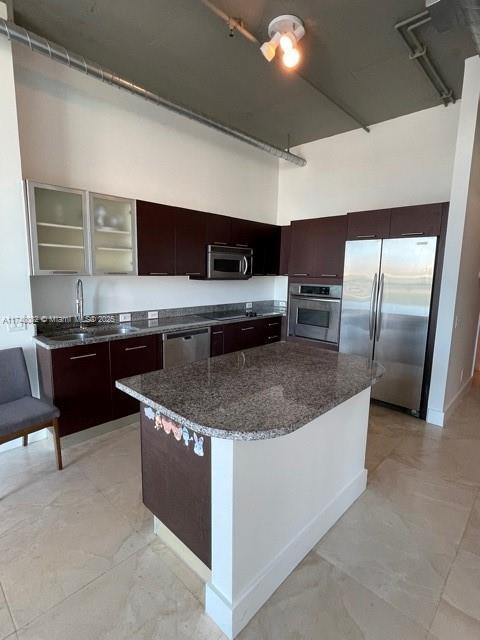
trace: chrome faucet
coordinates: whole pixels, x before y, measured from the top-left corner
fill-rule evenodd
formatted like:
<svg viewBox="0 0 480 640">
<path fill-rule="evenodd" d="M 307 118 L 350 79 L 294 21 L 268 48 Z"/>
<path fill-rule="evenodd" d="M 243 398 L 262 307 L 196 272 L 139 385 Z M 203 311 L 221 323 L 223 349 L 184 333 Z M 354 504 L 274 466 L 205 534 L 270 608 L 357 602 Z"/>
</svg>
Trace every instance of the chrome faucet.
<svg viewBox="0 0 480 640">
<path fill-rule="evenodd" d="M 78 279 L 76 283 L 76 297 L 75 301 L 77 318 L 80 323 L 80 329 L 84 329 L 84 304 L 83 285 L 82 280 Z"/>
</svg>

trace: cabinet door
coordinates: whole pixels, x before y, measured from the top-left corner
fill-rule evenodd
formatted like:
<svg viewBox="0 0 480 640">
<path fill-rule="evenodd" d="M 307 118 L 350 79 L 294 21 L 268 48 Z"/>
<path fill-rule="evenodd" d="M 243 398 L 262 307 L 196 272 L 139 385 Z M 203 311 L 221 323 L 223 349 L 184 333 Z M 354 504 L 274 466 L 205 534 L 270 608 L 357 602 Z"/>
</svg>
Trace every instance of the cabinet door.
<svg viewBox="0 0 480 640">
<path fill-rule="evenodd" d="M 108 342 L 96 344 L 79 346 L 70 348 L 52 350 L 52 372 L 54 396 L 54 402 L 60 411 L 59 423 L 61 437 L 106 422 L 111 419 L 111 391 Z"/>
<path fill-rule="evenodd" d="M 315 237 L 316 231 L 316 220 L 305 220 L 293 221 L 291 225 L 291 242 L 289 268 L 289 275 L 295 277 L 309 277 L 315 275 L 316 247 L 316 241 Z"/>
<path fill-rule="evenodd" d="M 183 275 L 206 276 L 206 217 L 204 213 L 200 212 L 178 209 L 176 214 L 175 233 L 175 271 L 176 275 Z"/>
<path fill-rule="evenodd" d="M 228 353 L 258 346 L 264 343 L 263 328 L 263 320 L 254 320 L 224 325 L 224 352 Z"/>
<path fill-rule="evenodd" d="M 281 239 L 280 250 L 279 271 L 279 275 L 288 275 L 289 271 L 290 248 L 291 240 L 291 225 L 281 227 Z"/>
<path fill-rule="evenodd" d="M 265 229 L 262 238 L 263 252 L 264 256 L 263 271 L 264 275 L 280 275 L 280 262 L 281 240 L 281 227 L 274 225 L 265 225 Z"/>
<path fill-rule="evenodd" d="M 389 238 L 390 230 L 391 209 L 384 209 L 382 210 L 356 212 L 348 214 L 348 221 L 347 240 L 353 240 L 382 239 Z"/>
<path fill-rule="evenodd" d="M 206 214 L 206 243 L 208 244 L 227 245 L 231 243 L 231 232 L 232 218 L 225 216 L 213 214 Z"/>
<path fill-rule="evenodd" d="M 91 193 L 89 197 L 91 221 L 90 225 L 92 237 L 92 257 L 93 273 L 98 274 L 125 275 L 137 274 L 136 256 L 136 246 L 135 201 L 122 198 Z"/>
<path fill-rule="evenodd" d="M 337 279 L 343 277 L 345 246 L 347 231 L 347 216 L 334 216 L 325 218 L 316 219 L 313 232 L 316 242 L 316 257 L 313 276 L 329 279 Z"/>
<path fill-rule="evenodd" d="M 278 317 L 265 318 L 262 323 L 263 325 L 263 344 L 270 344 L 281 340 L 282 324 L 282 319 L 279 315 Z"/>
<path fill-rule="evenodd" d="M 55 274 L 80 275 L 90 273 L 87 237 L 87 201 L 86 192 L 36 183 L 28 182 L 27 187 L 30 230 L 32 271 L 33 275 Z"/>
<path fill-rule="evenodd" d="M 232 245 L 244 248 L 250 247 L 254 247 L 259 230 L 259 223 L 251 221 L 234 218 L 232 220 L 232 232 L 231 243 Z"/>
<path fill-rule="evenodd" d="M 137 201 L 137 233 L 138 271 L 139 275 L 175 275 L 175 207 L 142 201 Z"/>
<path fill-rule="evenodd" d="M 394 238 L 424 236 L 436 236 L 440 235 L 441 228 L 442 210 L 443 205 L 441 204 L 424 205 L 396 208 L 391 210 L 391 216 L 390 237 Z"/>
<path fill-rule="evenodd" d="M 138 412 L 139 408 L 138 401 L 119 390 L 115 388 L 115 381 L 127 377 L 149 372 L 157 369 L 157 336 L 151 335 L 117 340 L 110 342 L 110 362 L 112 397 L 113 418 L 118 418 Z"/>
<path fill-rule="evenodd" d="M 210 356 L 213 357 L 224 354 L 224 326 L 213 326 L 211 329 Z"/>
</svg>

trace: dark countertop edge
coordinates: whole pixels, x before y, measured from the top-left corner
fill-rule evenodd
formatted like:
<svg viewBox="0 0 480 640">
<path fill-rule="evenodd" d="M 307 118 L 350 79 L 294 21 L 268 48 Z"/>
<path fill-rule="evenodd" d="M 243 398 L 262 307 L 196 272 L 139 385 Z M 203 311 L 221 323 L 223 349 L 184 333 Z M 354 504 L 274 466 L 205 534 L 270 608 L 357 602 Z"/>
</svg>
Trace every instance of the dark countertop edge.
<svg viewBox="0 0 480 640">
<path fill-rule="evenodd" d="M 275 438 L 290 434 L 305 426 L 317 418 L 347 401 L 375 384 L 377 378 L 373 378 L 370 382 L 366 381 L 355 389 L 353 389 L 340 400 L 336 398 L 326 405 L 306 422 L 296 423 L 284 428 L 260 430 L 256 431 L 229 430 L 210 427 L 193 422 L 187 418 L 176 413 L 156 402 L 137 392 L 133 389 L 125 385 L 120 381 L 115 382 L 116 388 L 126 393 L 147 406 L 178 423 L 196 432 L 208 437 L 235 440 L 248 441 L 266 440 Z"/>
<path fill-rule="evenodd" d="M 48 350 L 52 350 L 119 340 L 121 340 L 149 335 L 168 333 L 173 333 L 190 329 L 207 327 L 251 321 L 271 317 L 286 317 L 286 311 L 272 311 L 259 314 L 253 317 L 241 317 L 223 320 L 198 320 L 182 323 L 160 325 L 155 327 L 138 328 L 138 330 L 128 334 L 116 334 L 99 336 L 95 336 L 81 340 L 51 341 L 48 336 L 34 336 L 33 341 L 38 345 Z M 131 326 L 135 324 L 135 322 L 122 323 Z"/>
</svg>

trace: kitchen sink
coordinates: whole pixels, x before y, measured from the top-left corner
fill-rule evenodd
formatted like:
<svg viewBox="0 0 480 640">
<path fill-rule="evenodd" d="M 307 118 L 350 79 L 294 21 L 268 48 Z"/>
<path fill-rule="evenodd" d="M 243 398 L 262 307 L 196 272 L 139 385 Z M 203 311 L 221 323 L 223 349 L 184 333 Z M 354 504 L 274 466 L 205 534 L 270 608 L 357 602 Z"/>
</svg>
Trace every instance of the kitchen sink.
<svg viewBox="0 0 480 640">
<path fill-rule="evenodd" d="M 87 338 L 93 334 L 86 332 L 67 332 L 69 333 L 64 333 L 60 335 L 53 336 L 49 336 L 49 340 L 58 341 L 83 340 Z"/>
<path fill-rule="evenodd" d="M 138 328 L 127 326 L 129 327 L 95 327 L 88 330 L 67 332 L 53 336 L 49 336 L 50 340 L 62 342 L 63 341 L 80 340 L 84 340 L 89 338 L 110 336 L 123 335 L 129 335 L 138 332 Z"/>
<path fill-rule="evenodd" d="M 121 335 L 127 335 L 138 332 L 138 328 L 127 326 L 123 327 L 105 327 L 95 328 L 90 335 L 95 336 Z"/>
</svg>

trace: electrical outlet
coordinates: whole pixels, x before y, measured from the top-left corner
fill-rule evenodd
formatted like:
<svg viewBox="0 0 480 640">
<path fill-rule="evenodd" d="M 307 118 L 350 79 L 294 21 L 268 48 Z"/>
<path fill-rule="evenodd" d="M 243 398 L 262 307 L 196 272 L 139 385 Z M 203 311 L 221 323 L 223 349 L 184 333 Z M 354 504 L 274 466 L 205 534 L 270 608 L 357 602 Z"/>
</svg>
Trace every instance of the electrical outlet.
<svg viewBox="0 0 480 640">
<path fill-rule="evenodd" d="M 158 311 L 149 311 L 148 314 L 148 319 L 158 319 Z"/>
<path fill-rule="evenodd" d="M 119 315 L 119 321 L 122 322 L 130 322 L 131 320 L 131 313 L 124 313 Z"/>
<path fill-rule="evenodd" d="M 247 311 L 248 309 L 252 309 L 253 303 L 251 302 L 246 302 L 246 307 Z"/>
<path fill-rule="evenodd" d="M 279 305 L 277 305 L 281 308 L 286 308 L 287 306 L 287 302 L 285 301 L 279 301 Z"/>
</svg>

